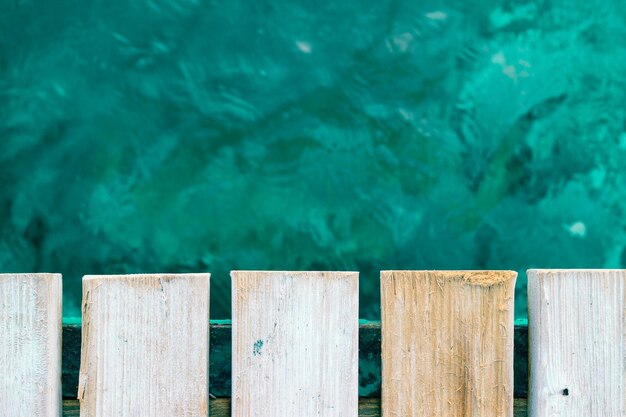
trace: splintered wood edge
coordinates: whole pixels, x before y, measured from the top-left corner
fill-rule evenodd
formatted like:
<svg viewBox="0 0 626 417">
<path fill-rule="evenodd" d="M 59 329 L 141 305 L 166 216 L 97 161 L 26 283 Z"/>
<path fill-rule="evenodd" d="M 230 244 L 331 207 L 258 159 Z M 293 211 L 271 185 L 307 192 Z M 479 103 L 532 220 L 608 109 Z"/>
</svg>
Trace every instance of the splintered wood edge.
<svg viewBox="0 0 626 417">
<path fill-rule="evenodd" d="M 186 273 L 182 274 L 166 273 L 164 274 L 130 274 L 108 275 L 85 275 L 82 279 L 82 288 L 83 292 L 81 304 L 83 322 L 87 307 L 90 302 L 90 293 L 104 283 L 112 281 L 129 285 L 133 285 L 136 282 L 143 280 L 140 285 L 148 287 L 157 287 L 161 286 L 163 281 L 190 280 L 206 281 L 207 285 L 210 285 L 211 273 Z"/>
<path fill-rule="evenodd" d="M 58 273 L 0 273 L 0 279 L 7 278 L 15 278 L 19 277 L 33 279 L 57 279 L 62 280 L 62 274 Z"/>
<path fill-rule="evenodd" d="M 421 277 L 419 278 L 434 277 L 443 281 L 458 282 L 463 282 L 470 285 L 482 286 L 486 287 L 500 284 L 515 281 L 517 277 L 517 272 L 509 270 L 414 270 L 389 270 L 385 271 L 381 271 L 381 281 L 393 278 L 410 278 Z"/>
<path fill-rule="evenodd" d="M 595 273 L 604 272 L 626 272 L 626 269 L 614 268 L 531 268 L 526 271 L 529 272 L 553 272 L 551 271 L 560 272 L 591 272 Z"/>
<path fill-rule="evenodd" d="M 136 279 L 148 279 L 152 278 L 157 279 L 168 279 L 195 278 L 193 277 L 202 278 L 210 278 L 211 274 L 209 273 L 153 273 L 148 273 L 144 274 L 122 274 L 100 275 L 87 275 L 83 276 L 83 282 L 87 282 L 97 280 L 115 280 L 127 282 Z"/>
<path fill-rule="evenodd" d="M 550 277 L 561 276 L 565 274 L 575 279 L 583 274 L 599 274 L 603 275 L 618 274 L 626 275 L 626 269 L 527 269 L 527 275 L 529 278 L 533 277 Z"/>
<path fill-rule="evenodd" d="M 17 277 L 21 277 L 19 276 L 26 277 L 41 278 L 52 277 L 56 277 L 61 278 L 63 274 L 59 273 L 52 273 L 43 272 L 39 273 L 0 273 L 0 278 L 7 277 L 5 278 Z"/>
</svg>

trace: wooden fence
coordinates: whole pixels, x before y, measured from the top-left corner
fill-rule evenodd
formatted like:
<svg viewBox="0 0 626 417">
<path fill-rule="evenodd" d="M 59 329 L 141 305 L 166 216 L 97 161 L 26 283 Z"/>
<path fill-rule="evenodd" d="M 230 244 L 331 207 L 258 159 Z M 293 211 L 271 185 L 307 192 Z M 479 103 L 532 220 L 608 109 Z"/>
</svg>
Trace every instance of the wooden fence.
<svg viewBox="0 0 626 417">
<path fill-rule="evenodd" d="M 286 416 L 553 416 L 626 416 L 624 385 L 624 297 L 626 270 L 531 270 L 528 274 L 529 322 L 513 323 L 514 271 L 385 271 L 381 273 L 381 323 L 358 321 L 358 272 L 299 272 L 233 271 L 233 321 L 209 321 L 209 274 L 88 276 L 83 279 L 83 319 L 61 322 L 61 276 L 57 274 L 0 274 L 0 416 L 23 417 L 55 416 L 107 417 Z"/>
</svg>

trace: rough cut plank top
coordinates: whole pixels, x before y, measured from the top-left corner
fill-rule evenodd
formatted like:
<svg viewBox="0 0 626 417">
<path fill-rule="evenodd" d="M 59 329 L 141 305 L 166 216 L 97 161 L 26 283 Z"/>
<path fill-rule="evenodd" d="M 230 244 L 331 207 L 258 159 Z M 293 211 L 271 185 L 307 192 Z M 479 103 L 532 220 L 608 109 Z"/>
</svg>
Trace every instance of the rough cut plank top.
<svg viewBox="0 0 626 417">
<path fill-rule="evenodd" d="M 60 274 L 0 274 L 0 416 L 13 417 L 59 417 L 61 413 L 61 348 L 62 316 L 62 279 Z"/>
<path fill-rule="evenodd" d="M 358 272 L 277 272 L 235 271 L 231 273 L 233 281 L 233 417 L 286 417 L 356 417 L 358 413 Z"/>
<path fill-rule="evenodd" d="M 626 382 L 625 378 L 626 332 L 625 308 L 626 270 L 528 270 L 528 277 L 530 382 L 529 391 L 529 415 L 535 417 L 551 416 L 622 417 L 626 415 Z"/>
<path fill-rule="evenodd" d="M 510 271 L 382 271 L 381 276 L 382 322 L 382 391 L 383 415 L 387 417 L 442 416 L 504 417 L 513 415 L 513 364 L 514 290 L 517 273 Z"/>
<path fill-rule="evenodd" d="M 206 417 L 208 413 L 209 274 L 191 274 L 169 275 L 154 275 L 86 276 L 83 281 L 83 325 L 81 363 L 78 398 L 81 402 L 81 417 Z"/>
</svg>

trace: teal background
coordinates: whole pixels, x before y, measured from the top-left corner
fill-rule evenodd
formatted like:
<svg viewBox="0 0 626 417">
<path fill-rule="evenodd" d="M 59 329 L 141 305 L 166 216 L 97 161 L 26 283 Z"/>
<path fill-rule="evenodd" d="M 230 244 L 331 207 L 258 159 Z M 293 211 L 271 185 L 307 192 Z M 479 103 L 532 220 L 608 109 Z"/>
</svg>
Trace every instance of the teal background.
<svg viewBox="0 0 626 417">
<path fill-rule="evenodd" d="M 484 0 L 237 1 L 159 0 L 0 0 L 0 271 L 57 271 L 64 274 L 65 316 L 78 316 L 82 274 L 146 272 L 212 271 L 212 318 L 230 318 L 230 269 L 360 270 L 361 274 L 361 318 L 376 319 L 379 314 L 378 272 L 382 269 L 513 269 L 519 271 L 516 317 L 526 316 L 525 269 L 533 267 L 626 267 L 626 164 L 626 2 L 619 0 L 488 1 Z"/>
</svg>

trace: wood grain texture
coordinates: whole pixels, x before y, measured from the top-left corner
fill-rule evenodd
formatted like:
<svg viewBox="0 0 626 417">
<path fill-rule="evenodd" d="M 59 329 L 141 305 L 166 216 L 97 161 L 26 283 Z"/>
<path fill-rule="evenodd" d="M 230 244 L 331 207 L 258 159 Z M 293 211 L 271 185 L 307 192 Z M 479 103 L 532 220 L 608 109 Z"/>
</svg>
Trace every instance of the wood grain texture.
<svg viewBox="0 0 626 417">
<path fill-rule="evenodd" d="M 382 393 L 383 415 L 387 417 L 435 416 L 500 417 L 513 415 L 513 358 L 514 290 L 517 273 L 510 271 L 382 271 L 381 276 L 382 326 Z"/>
<path fill-rule="evenodd" d="M 380 398 L 359 398 L 359 417 L 381 417 L 381 409 Z M 231 417 L 231 402 L 230 398 L 217 398 L 215 399 L 210 399 L 210 411 L 211 417 Z M 66 400 L 63 405 L 64 407 L 63 417 L 79 417 L 79 405 L 77 400 Z M 526 407 L 527 403 L 525 398 L 514 399 L 514 417 L 527 417 Z"/>
<path fill-rule="evenodd" d="M 81 417 L 170 417 L 174 416 L 203 417 L 208 416 L 209 302 L 209 274 L 191 274 L 169 275 L 148 275 L 86 276 L 83 280 L 83 323 L 81 361 L 78 398 L 81 402 Z"/>
<path fill-rule="evenodd" d="M 0 274 L 0 416 L 15 417 L 59 417 L 61 413 L 61 349 L 62 315 L 62 279 L 60 274 Z"/>
<path fill-rule="evenodd" d="M 233 416 L 240 417 L 258 416 L 263 417 L 313 417 L 356 417 L 358 412 L 358 272 L 280 272 L 234 271 L 232 275 L 233 307 Z"/>
<path fill-rule="evenodd" d="M 625 395 L 626 322 L 624 318 L 625 310 L 626 270 L 528 270 L 529 354 L 530 369 L 529 394 L 529 415 L 535 417 L 563 416 L 608 417 L 626 416 Z"/>
</svg>

